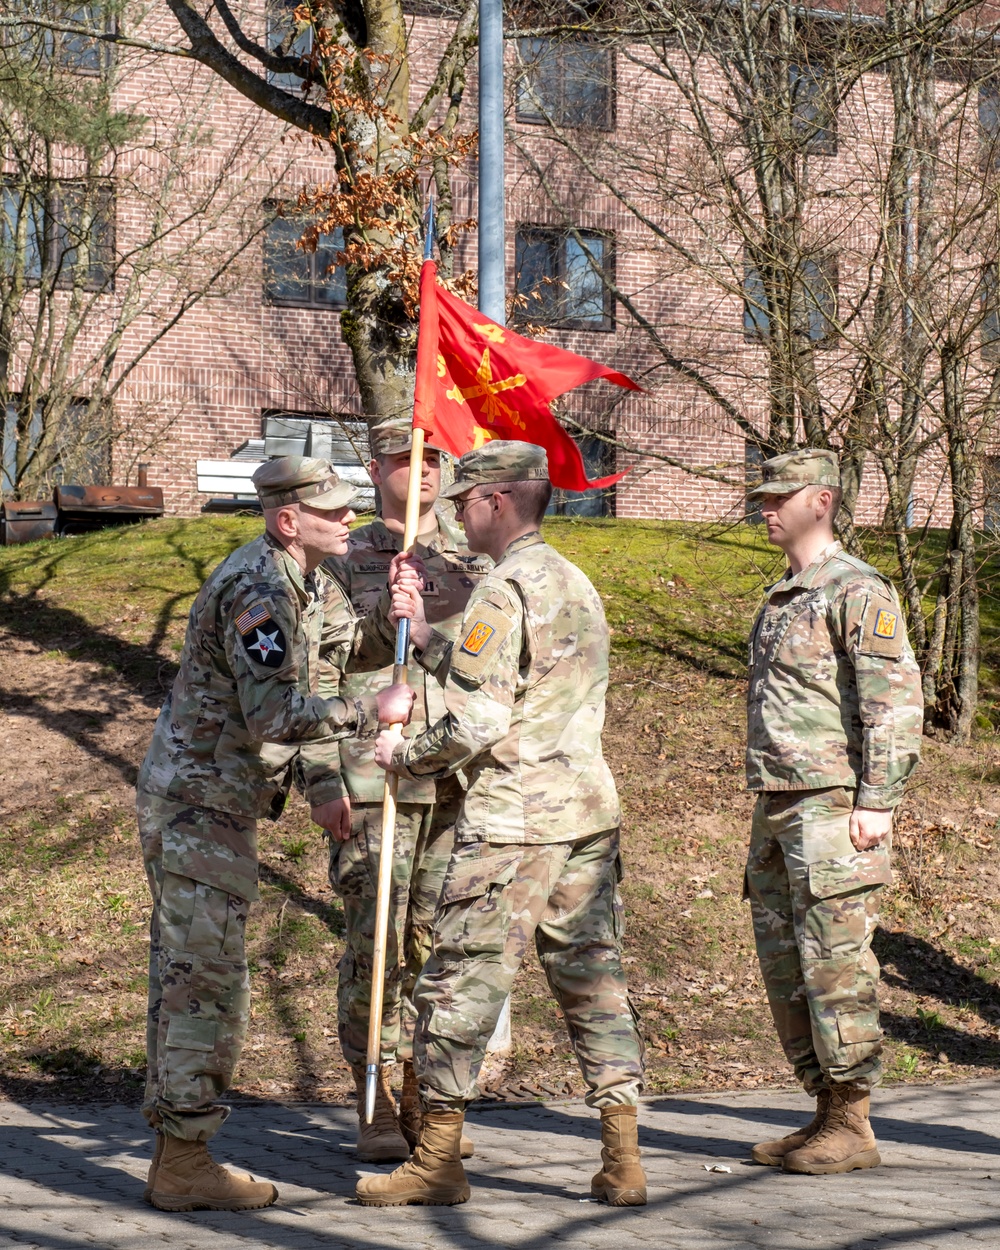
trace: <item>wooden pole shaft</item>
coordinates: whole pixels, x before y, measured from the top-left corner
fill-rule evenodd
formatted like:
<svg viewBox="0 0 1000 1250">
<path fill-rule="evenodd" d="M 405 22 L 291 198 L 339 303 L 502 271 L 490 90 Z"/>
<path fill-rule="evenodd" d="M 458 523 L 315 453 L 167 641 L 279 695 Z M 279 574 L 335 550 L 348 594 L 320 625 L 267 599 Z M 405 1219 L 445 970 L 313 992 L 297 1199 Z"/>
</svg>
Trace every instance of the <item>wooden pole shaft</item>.
<svg viewBox="0 0 1000 1250">
<path fill-rule="evenodd" d="M 377 892 L 369 1024 L 367 1046 L 365 1116 L 367 1124 L 372 1122 L 381 1060 L 381 1033 L 388 934 L 389 910 L 392 888 L 398 781 L 396 773 L 387 772 L 384 784 L 382 826 Z M 416 539 L 419 522 L 423 463 L 424 431 L 414 427 L 410 459 L 403 542 L 403 551 L 410 552 Z M 393 679 L 396 684 L 406 684 L 409 641 L 409 620 L 401 620 L 397 627 L 397 640 Z M 389 727 L 397 741 L 402 738 L 402 726 Z"/>
</svg>

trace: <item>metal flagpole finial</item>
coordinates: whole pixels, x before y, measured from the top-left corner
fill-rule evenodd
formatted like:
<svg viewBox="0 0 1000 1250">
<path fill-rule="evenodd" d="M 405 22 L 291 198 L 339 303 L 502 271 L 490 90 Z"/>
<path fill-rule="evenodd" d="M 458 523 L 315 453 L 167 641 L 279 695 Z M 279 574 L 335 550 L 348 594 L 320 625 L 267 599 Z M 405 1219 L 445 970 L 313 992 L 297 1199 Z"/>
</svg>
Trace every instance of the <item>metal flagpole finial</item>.
<svg viewBox="0 0 1000 1250">
<path fill-rule="evenodd" d="M 432 256 L 434 237 L 435 216 L 434 209 L 434 194 L 430 191 L 428 203 L 425 215 L 425 239 L 424 260 L 430 260 Z"/>
</svg>

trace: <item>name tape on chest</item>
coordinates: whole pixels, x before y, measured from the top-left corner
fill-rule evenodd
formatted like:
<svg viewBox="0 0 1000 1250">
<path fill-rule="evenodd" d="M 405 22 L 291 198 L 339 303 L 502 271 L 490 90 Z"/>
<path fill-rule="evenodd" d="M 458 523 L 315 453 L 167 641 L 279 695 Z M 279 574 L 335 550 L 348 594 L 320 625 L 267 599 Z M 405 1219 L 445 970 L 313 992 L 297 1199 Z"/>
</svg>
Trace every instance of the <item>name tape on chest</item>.
<svg viewBox="0 0 1000 1250">
<path fill-rule="evenodd" d="M 902 656 L 905 639 L 905 626 L 899 607 L 885 590 L 874 592 L 869 600 L 862 623 L 860 640 L 858 649 L 860 654 L 876 656 L 888 659 L 898 659 Z"/>
<path fill-rule="evenodd" d="M 283 630 L 273 620 L 267 604 L 257 604 L 240 615 L 235 622 L 244 650 L 251 661 L 266 668 L 278 668 L 284 663 L 287 651 L 287 642 Z"/>
<path fill-rule="evenodd" d="M 516 621 L 512 620 L 509 611 L 488 601 L 480 601 L 469 614 L 460 642 L 452 649 L 451 672 L 471 684 L 480 685 L 489 674 L 504 644 L 514 630 Z"/>
</svg>

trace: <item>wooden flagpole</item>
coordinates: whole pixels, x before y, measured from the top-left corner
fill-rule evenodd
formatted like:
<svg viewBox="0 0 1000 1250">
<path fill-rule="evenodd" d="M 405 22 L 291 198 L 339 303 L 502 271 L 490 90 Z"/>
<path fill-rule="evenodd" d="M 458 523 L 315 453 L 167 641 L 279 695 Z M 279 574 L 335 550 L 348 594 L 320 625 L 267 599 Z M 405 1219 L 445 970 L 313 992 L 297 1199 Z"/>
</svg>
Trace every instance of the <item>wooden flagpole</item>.
<svg viewBox="0 0 1000 1250">
<path fill-rule="evenodd" d="M 381 1038 L 389 911 L 392 887 L 398 782 L 398 775 L 387 770 L 384 784 L 382 825 L 377 893 L 365 1087 L 365 1120 L 370 1125 L 373 1119 L 381 1058 Z M 413 427 L 404 525 L 403 552 L 410 552 L 417 538 L 425 434 L 423 428 Z M 409 619 L 398 621 L 393 673 L 393 684 L 406 684 L 410 631 Z M 424 260 L 431 259 L 434 229 L 434 208 L 432 195 L 428 205 Z M 402 739 L 402 725 L 388 727 L 397 742 Z"/>
</svg>

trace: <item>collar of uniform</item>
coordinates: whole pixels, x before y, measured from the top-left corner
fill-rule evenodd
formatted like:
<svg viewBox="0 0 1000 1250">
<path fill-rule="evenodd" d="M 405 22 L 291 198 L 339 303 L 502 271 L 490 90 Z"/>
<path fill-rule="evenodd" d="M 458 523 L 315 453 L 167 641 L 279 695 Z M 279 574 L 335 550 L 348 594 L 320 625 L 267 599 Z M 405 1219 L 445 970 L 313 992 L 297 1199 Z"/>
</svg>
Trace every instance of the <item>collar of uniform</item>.
<svg viewBox="0 0 1000 1250">
<path fill-rule="evenodd" d="M 438 523 L 438 532 L 428 543 L 422 537 L 418 537 L 416 545 L 432 553 L 457 550 L 463 536 L 456 526 L 452 525 L 440 514 L 436 514 Z M 371 524 L 371 535 L 374 546 L 379 550 L 397 552 L 402 551 L 402 535 L 394 532 L 386 526 L 382 518 L 376 518 Z"/>
<path fill-rule="evenodd" d="M 305 577 L 297 561 L 289 554 L 280 541 L 266 531 L 264 537 L 266 543 L 272 551 L 275 562 L 281 568 L 304 604 L 310 597 L 310 592 L 305 585 Z"/>
<path fill-rule="evenodd" d="M 812 587 L 824 565 L 842 550 L 842 544 L 836 540 L 821 551 L 813 561 L 796 575 L 780 579 L 771 590 L 783 592 L 794 589 L 808 589 Z"/>
<path fill-rule="evenodd" d="M 505 550 L 501 557 L 501 561 L 505 560 L 513 554 L 528 547 L 545 542 L 539 530 L 535 530 L 520 536 L 512 541 Z"/>
</svg>

